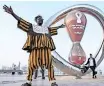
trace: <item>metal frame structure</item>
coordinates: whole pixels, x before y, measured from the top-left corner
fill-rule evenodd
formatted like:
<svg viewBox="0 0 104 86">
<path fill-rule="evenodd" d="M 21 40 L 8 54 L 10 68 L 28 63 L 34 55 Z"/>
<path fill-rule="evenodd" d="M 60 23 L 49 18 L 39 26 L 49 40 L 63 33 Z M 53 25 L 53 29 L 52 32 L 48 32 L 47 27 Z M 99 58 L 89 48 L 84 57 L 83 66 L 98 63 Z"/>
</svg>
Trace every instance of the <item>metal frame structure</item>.
<svg viewBox="0 0 104 86">
<path fill-rule="evenodd" d="M 104 34 L 104 14 L 101 10 L 94 6 L 86 4 L 78 4 L 80 5 L 75 5 L 71 7 L 69 7 L 58 12 L 52 16 L 46 21 L 45 26 L 49 27 L 50 26 L 56 23 L 64 18 L 67 14 L 73 10 L 78 10 L 84 13 L 94 16 L 100 24 L 102 26 L 103 32 Z M 53 60 L 53 64 L 59 69 L 63 72 L 70 75 L 80 77 L 91 72 L 91 70 L 87 71 L 85 74 L 81 73 L 80 68 L 79 66 L 75 65 L 72 64 L 67 61 L 63 58 L 55 51 L 54 50 L 53 57 L 54 55 Z M 98 61 L 97 62 L 97 68 L 102 61 L 103 61 L 104 57 L 104 37 L 103 35 L 103 40 L 99 49 L 98 50 L 98 51 L 95 56 L 95 59 L 98 58 L 99 53 L 102 49 L 102 51 L 101 55 Z"/>
</svg>

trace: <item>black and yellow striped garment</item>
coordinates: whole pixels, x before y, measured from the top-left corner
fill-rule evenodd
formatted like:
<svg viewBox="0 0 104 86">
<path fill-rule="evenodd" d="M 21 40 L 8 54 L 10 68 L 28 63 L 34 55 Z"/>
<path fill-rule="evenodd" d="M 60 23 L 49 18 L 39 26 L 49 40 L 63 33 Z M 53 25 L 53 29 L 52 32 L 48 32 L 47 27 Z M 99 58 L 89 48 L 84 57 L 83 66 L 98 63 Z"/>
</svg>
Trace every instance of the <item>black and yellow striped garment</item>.
<svg viewBox="0 0 104 86">
<path fill-rule="evenodd" d="M 32 24 L 22 19 L 19 21 L 18 22 L 18 27 L 24 31 L 27 32 L 27 38 L 26 42 L 23 47 L 23 50 L 31 51 L 32 50 L 35 48 L 37 49 L 40 48 L 44 48 L 44 47 L 52 49 L 50 50 L 55 50 L 55 46 L 52 38 L 51 37 L 51 36 L 56 35 L 57 35 L 57 30 L 58 29 L 54 28 L 49 29 L 49 34 L 42 34 L 33 32 L 32 28 L 33 30 Z"/>
<path fill-rule="evenodd" d="M 32 79 L 32 77 L 34 69 L 36 69 L 40 66 L 44 66 L 47 70 L 48 68 L 48 74 L 49 80 L 55 80 L 54 76 L 54 72 L 52 63 L 51 52 L 53 50 L 55 50 L 55 46 L 52 38 L 50 37 L 57 34 L 57 30 L 58 29 L 54 28 L 49 29 L 49 34 L 42 34 L 33 32 L 33 29 L 32 24 L 22 19 L 19 21 L 18 22 L 18 27 L 24 31 L 27 32 L 27 39 L 25 45 L 23 46 L 23 50 L 28 50 L 26 51 L 30 52 L 30 54 L 28 62 L 28 75 L 27 79 L 31 81 Z"/>
</svg>

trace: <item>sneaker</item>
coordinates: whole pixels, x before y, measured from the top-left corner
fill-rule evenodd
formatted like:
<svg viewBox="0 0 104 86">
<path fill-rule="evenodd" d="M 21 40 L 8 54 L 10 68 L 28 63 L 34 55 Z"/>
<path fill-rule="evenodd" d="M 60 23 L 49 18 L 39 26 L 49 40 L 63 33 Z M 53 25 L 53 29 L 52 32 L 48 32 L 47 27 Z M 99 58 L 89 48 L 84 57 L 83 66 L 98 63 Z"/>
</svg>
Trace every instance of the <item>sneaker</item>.
<svg viewBox="0 0 104 86">
<path fill-rule="evenodd" d="M 29 83 L 25 83 L 20 86 L 31 86 L 31 84 Z"/>
<path fill-rule="evenodd" d="M 57 82 L 54 82 L 50 85 L 53 86 L 59 86 L 55 83 Z"/>
<path fill-rule="evenodd" d="M 96 74 L 94 78 L 96 79 L 97 78 Z"/>
<path fill-rule="evenodd" d="M 45 79 L 45 77 L 42 77 L 42 79 Z"/>
</svg>

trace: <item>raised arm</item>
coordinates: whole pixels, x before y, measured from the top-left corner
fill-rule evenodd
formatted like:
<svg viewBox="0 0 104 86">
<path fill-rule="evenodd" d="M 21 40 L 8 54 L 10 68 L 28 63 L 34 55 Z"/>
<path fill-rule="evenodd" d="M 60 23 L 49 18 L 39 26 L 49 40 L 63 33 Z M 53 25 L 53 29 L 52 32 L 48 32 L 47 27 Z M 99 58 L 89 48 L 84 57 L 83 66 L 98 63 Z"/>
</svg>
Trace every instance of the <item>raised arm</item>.
<svg viewBox="0 0 104 86">
<path fill-rule="evenodd" d="M 57 35 L 58 31 L 56 31 L 60 28 L 64 28 L 65 26 L 63 23 L 62 25 L 54 27 L 48 27 L 49 29 L 49 33 L 50 31 L 51 36 L 56 35 Z"/>
<path fill-rule="evenodd" d="M 9 14 L 11 14 L 18 22 L 17 26 L 19 26 L 17 27 L 23 30 L 23 31 L 27 32 L 32 28 L 32 24 L 28 22 L 16 15 L 13 11 L 12 7 L 11 6 L 9 7 L 6 5 L 4 5 L 3 8 L 5 11 L 6 12 Z"/>
<path fill-rule="evenodd" d="M 13 11 L 12 7 L 11 6 L 9 7 L 6 5 L 4 5 L 3 8 L 5 11 L 6 12 L 9 14 L 11 14 L 15 19 L 19 21 L 20 19 L 20 17 L 16 15 Z"/>
<path fill-rule="evenodd" d="M 54 27 L 50 27 L 50 28 L 54 28 L 59 29 L 60 28 L 64 28 L 65 26 L 63 23 L 62 25 Z"/>
</svg>

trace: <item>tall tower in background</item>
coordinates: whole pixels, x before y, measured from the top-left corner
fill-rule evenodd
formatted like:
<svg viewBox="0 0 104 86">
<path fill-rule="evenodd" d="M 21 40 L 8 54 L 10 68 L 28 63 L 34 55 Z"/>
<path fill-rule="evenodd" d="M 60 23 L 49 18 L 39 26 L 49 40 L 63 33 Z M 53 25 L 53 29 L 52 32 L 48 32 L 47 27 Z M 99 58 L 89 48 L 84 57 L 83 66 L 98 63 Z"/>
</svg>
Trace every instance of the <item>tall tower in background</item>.
<svg viewBox="0 0 104 86">
<path fill-rule="evenodd" d="M 20 67 L 21 63 L 19 62 L 18 66 L 18 70 L 20 70 Z"/>
</svg>

